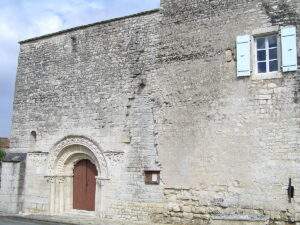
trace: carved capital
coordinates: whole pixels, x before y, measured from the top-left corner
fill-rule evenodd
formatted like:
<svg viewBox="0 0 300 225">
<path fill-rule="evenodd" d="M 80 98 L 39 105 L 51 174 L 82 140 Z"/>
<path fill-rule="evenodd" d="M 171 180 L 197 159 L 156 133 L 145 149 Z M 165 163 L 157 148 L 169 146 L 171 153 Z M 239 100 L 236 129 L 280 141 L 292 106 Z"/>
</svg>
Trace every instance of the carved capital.
<svg viewBox="0 0 300 225">
<path fill-rule="evenodd" d="M 95 177 L 96 181 L 96 183 L 100 186 L 105 186 L 103 185 L 107 184 L 107 182 L 111 179 L 100 177 Z"/>
<path fill-rule="evenodd" d="M 55 177 L 53 176 L 45 176 L 45 178 L 48 184 L 49 183 L 54 183 L 55 181 Z"/>
<path fill-rule="evenodd" d="M 121 160 L 122 162 L 123 155 L 124 157 L 124 152 L 106 151 L 108 152 L 105 152 L 104 154 L 110 165 L 115 165 L 119 163 Z"/>
<path fill-rule="evenodd" d="M 60 183 L 64 183 L 65 181 L 65 177 L 64 176 L 61 176 L 57 177 L 58 182 Z"/>
</svg>

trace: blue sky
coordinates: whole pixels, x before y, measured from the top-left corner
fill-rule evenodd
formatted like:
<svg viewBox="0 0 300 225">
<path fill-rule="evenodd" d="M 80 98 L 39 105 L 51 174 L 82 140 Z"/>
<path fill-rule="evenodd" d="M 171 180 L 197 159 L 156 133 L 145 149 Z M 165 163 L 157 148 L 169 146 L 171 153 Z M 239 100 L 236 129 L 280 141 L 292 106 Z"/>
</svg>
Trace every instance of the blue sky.
<svg viewBox="0 0 300 225">
<path fill-rule="evenodd" d="M 19 47 L 18 41 L 68 28 L 116 17 L 127 15 L 159 7 L 159 0 L 0 0 L 0 137 L 6 137 L 10 135 L 11 120 L 13 99 L 14 87 Z"/>
</svg>

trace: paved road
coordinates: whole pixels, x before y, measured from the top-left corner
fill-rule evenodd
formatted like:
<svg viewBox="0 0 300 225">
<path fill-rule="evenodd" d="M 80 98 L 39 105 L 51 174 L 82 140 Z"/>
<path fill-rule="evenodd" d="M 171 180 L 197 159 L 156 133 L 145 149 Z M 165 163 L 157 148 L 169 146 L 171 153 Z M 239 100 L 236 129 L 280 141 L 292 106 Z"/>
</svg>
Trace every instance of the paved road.
<svg viewBox="0 0 300 225">
<path fill-rule="evenodd" d="M 45 222 L 32 220 L 19 218 L 9 217 L 0 217 L 0 225 L 66 225 L 66 224 L 50 222 Z"/>
</svg>

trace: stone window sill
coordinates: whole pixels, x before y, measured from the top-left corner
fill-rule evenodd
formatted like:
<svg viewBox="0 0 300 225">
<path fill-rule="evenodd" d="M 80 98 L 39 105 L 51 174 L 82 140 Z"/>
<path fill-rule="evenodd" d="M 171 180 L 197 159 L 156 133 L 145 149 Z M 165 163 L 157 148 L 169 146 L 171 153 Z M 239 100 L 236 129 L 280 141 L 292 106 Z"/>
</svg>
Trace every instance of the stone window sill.
<svg viewBox="0 0 300 225">
<path fill-rule="evenodd" d="M 251 78 L 254 80 L 258 80 L 273 79 L 281 78 L 283 77 L 282 73 L 277 71 L 277 72 L 261 73 L 257 73 L 252 75 Z"/>
</svg>

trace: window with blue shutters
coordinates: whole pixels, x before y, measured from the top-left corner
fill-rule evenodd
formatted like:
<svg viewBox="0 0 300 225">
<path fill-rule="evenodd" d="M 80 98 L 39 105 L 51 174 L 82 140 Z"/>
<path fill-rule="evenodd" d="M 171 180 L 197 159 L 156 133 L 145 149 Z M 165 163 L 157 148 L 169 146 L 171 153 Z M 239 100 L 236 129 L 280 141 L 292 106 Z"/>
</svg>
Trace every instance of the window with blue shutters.
<svg viewBox="0 0 300 225">
<path fill-rule="evenodd" d="M 258 33 L 253 37 L 249 35 L 238 36 L 236 40 L 236 46 L 237 50 L 236 54 L 237 64 L 237 77 L 243 77 L 253 75 L 258 78 L 266 79 L 280 77 L 286 72 L 297 70 L 297 58 L 296 35 L 296 26 L 285 26 L 280 29 L 280 32 L 275 30 L 271 32 L 267 31 L 265 35 Z"/>
</svg>

